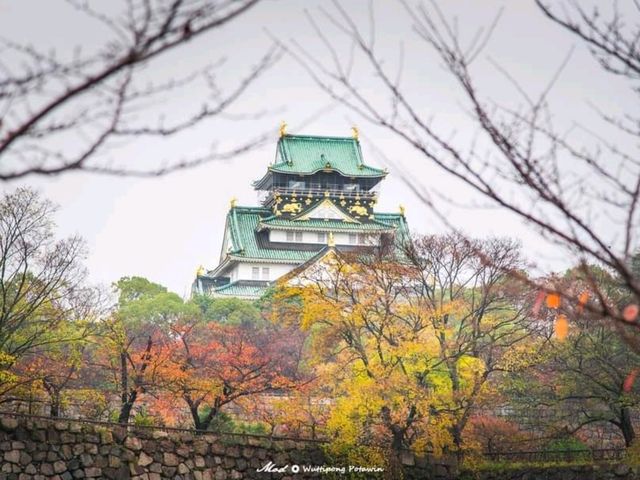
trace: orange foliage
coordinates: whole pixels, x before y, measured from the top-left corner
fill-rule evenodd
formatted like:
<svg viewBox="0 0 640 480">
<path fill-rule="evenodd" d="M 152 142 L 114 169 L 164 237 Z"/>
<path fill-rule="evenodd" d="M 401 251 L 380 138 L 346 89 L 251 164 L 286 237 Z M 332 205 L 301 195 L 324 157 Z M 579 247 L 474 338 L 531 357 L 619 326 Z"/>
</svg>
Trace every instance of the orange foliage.
<svg viewBox="0 0 640 480">
<path fill-rule="evenodd" d="M 558 309 L 560 306 L 561 301 L 560 296 L 559 294 L 555 293 L 549 293 L 547 296 L 546 300 L 546 304 L 548 308 L 554 309 Z"/>
<path fill-rule="evenodd" d="M 554 328 L 555 334 L 558 340 L 562 341 L 566 338 L 568 334 L 569 326 L 567 318 L 564 314 L 558 314 L 555 321 Z"/>
<path fill-rule="evenodd" d="M 179 334 L 163 347 L 170 361 L 162 364 L 161 373 L 164 389 L 186 402 L 196 428 L 206 428 L 223 406 L 241 398 L 296 387 L 298 362 L 296 336 L 292 332 L 288 335 L 266 329 L 259 330 L 250 325 L 224 325 L 209 323 L 198 325 Z M 162 415 L 172 415 L 165 410 Z M 167 407 L 175 409 L 175 404 Z"/>
</svg>

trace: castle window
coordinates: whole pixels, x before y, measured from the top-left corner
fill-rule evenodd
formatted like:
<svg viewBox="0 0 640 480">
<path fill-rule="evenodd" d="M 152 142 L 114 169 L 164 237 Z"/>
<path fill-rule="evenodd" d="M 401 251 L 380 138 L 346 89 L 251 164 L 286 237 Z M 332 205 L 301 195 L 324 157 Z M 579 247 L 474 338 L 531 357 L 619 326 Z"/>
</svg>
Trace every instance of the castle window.
<svg viewBox="0 0 640 480">
<path fill-rule="evenodd" d="M 354 234 L 349 234 L 349 244 L 357 244 L 357 235 L 353 233 Z"/>
<path fill-rule="evenodd" d="M 302 231 L 296 231 L 295 234 L 295 241 L 298 242 L 302 242 L 303 238 L 303 234 Z"/>
<path fill-rule="evenodd" d="M 305 182 L 303 181 L 290 180 L 288 183 L 288 188 L 296 190 L 301 190 L 305 188 Z"/>
<path fill-rule="evenodd" d="M 270 272 L 270 268 L 268 267 L 263 267 L 262 270 L 262 279 L 265 280 L 269 280 Z"/>
<path fill-rule="evenodd" d="M 260 276 L 260 271 L 259 267 L 252 267 L 252 279 L 255 280 L 259 280 Z"/>
<path fill-rule="evenodd" d="M 318 243 L 326 243 L 327 241 L 327 236 L 326 232 L 318 232 L 317 235 L 317 239 Z"/>
<path fill-rule="evenodd" d="M 366 242 L 367 236 L 364 234 L 358 234 L 358 243 L 361 244 L 366 244 Z"/>
<path fill-rule="evenodd" d="M 294 240 L 294 232 L 292 231 L 286 231 L 286 240 L 289 242 L 293 242 Z"/>
</svg>

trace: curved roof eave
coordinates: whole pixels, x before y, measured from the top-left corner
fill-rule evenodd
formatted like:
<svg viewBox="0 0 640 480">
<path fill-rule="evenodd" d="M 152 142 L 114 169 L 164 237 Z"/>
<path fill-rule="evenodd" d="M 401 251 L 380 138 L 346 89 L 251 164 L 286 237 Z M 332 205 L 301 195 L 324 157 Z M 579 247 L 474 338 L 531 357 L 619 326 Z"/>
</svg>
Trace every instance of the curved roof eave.
<svg viewBox="0 0 640 480">
<path fill-rule="evenodd" d="M 374 170 L 376 174 L 366 175 L 368 174 L 358 175 L 353 175 L 342 172 L 340 169 L 332 167 L 320 167 L 312 171 L 306 172 L 294 172 L 278 169 L 276 164 L 268 167 L 268 170 L 272 172 L 305 176 L 313 175 L 318 172 L 323 171 L 331 171 L 336 172 L 345 177 L 350 178 L 364 177 L 371 178 L 383 178 L 389 173 L 385 171 L 377 169 L 373 167 L 366 167 L 367 169 Z M 260 182 L 263 180 L 261 178 Z"/>
</svg>

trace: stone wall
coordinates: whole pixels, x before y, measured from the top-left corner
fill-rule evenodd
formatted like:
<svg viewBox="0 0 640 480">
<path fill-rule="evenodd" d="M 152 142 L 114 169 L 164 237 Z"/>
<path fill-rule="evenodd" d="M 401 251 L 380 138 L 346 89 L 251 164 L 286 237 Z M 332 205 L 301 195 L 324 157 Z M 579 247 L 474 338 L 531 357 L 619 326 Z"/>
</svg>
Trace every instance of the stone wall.
<svg viewBox="0 0 640 480">
<path fill-rule="evenodd" d="M 219 435 L 211 434 L 197 435 L 189 431 L 167 431 L 159 429 L 126 428 L 115 425 L 99 425 L 85 422 L 16 416 L 0 416 L 0 480 L 62 480 L 85 479 L 203 480 L 323 478 L 356 478 L 355 474 L 348 472 L 348 466 L 332 466 L 326 457 L 320 443 L 300 440 L 278 439 L 248 435 Z M 446 478 L 450 472 L 446 465 L 431 466 L 410 456 L 404 459 L 407 479 L 418 478 Z M 333 474 L 303 471 L 308 466 L 333 470 Z M 383 478 L 382 473 L 368 472 L 358 478 Z M 364 468 L 373 466 L 357 465 Z"/>
<path fill-rule="evenodd" d="M 197 435 L 189 431 L 170 431 L 143 428 L 129 429 L 114 425 L 99 425 L 86 422 L 6 415 L 0 417 L 0 480 L 71 480 L 78 479 L 203 480 L 333 478 L 355 478 L 372 479 L 385 477 L 382 473 L 370 472 L 357 475 L 349 470 L 349 465 L 333 465 L 327 458 L 320 443 L 299 440 L 279 439 L 247 435 Z M 640 476 L 629 468 L 619 465 L 605 469 L 581 468 L 531 471 L 489 472 L 466 477 L 484 480 L 640 480 Z M 401 459 L 405 480 L 421 479 L 440 480 L 460 478 L 453 467 L 445 462 L 430 462 L 407 454 Z M 325 472 L 305 472 L 305 467 L 325 468 Z M 353 465 L 361 468 L 374 467 L 366 465 Z"/>
</svg>

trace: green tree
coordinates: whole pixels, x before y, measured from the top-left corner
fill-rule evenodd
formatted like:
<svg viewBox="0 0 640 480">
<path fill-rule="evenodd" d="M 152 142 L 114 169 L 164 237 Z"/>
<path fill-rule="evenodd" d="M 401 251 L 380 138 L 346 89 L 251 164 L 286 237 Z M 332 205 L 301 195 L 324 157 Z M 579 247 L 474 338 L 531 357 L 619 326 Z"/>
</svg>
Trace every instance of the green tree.
<svg viewBox="0 0 640 480">
<path fill-rule="evenodd" d="M 193 302 L 198 306 L 205 320 L 223 324 L 238 325 L 246 323 L 249 324 L 259 324 L 261 321 L 261 313 L 255 302 L 236 298 L 215 298 L 205 295 L 198 295 L 193 298 Z"/>
</svg>

